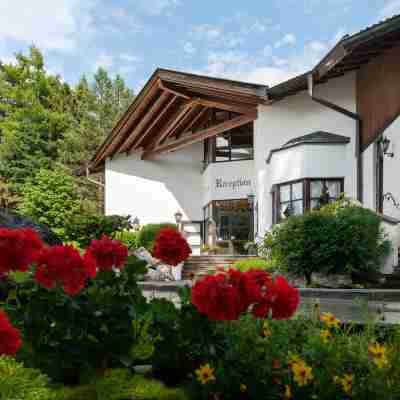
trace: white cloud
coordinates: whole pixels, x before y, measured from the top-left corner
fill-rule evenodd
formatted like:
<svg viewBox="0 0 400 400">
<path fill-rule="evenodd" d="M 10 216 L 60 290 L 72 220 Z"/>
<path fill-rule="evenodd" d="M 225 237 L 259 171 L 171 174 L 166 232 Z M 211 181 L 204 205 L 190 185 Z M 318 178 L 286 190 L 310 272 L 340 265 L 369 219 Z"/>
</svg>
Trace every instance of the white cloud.
<svg viewBox="0 0 400 400">
<path fill-rule="evenodd" d="M 327 45 L 324 43 L 320 41 L 310 41 L 306 46 L 306 50 L 307 48 L 311 51 L 315 53 L 320 53 L 327 50 Z"/>
<path fill-rule="evenodd" d="M 94 69 L 96 70 L 101 67 L 102 68 L 109 69 L 113 67 L 115 62 L 115 57 L 111 55 L 103 53 L 97 57 L 97 58 L 95 62 Z"/>
<path fill-rule="evenodd" d="M 183 50 L 188 56 L 192 56 L 195 52 L 196 54 L 196 49 L 191 42 L 185 42 L 183 46 Z"/>
<path fill-rule="evenodd" d="M 139 4 L 142 9 L 142 10 L 151 15 L 159 15 L 165 13 L 170 16 L 170 10 L 176 7 L 181 5 L 181 1 L 179 0 L 139 0 Z"/>
<path fill-rule="evenodd" d="M 94 0 L 83 1 L 77 0 L 38 0 L 29 2 L 25 0 L 1 0 L 0 5 L 0 39 L 11 40 L 33 43 L 44 49 L 71 50 L 77 47 L 79 32 L 86 32 L 90 30 L 93 22 L 90 13 L 95 2 Z"/>
<path fill-rule="evenodd" d="M 332 39 L 331 44 L 332 45 L 334 45 L 338 43 L 343 37 L 347 32 L 345 28 L 342 27 L 338 29 L 338 30 Z"/>
<path fill-rule="evenodd" d="M 120 60 L 125 61 L 129 63 L 138 64 L 142 63 L 144 61 L 143 57 L 139 55 L 135 55 L 127 53 L 123 53 L 119 55 Z"/>
<path fill-rule="evenodd" d="M 294 34 L 290 33 L 286 34 L 285 34 L 281 40 L 277 41 L 274 45 L 275 48 L 279 48 L 285 46 L 291 46 L 295 45 L 296 41 L 296 38 Z"/>
<path fill-rule="evenodd" d="M 213 42 L 218 40 L 222 35 L 222 29 L 217 26 L 209 24 L 202 24 L 204 25 L 199 25 L 193 28 L 191 35 L 197 40 L 205 40 Z"/>
<path fill-rule="evenodd" d="M 400 0 L 386 0 L 384 6 L 380 12 L 379 15 L 379 19 L 382 19 L 387 18 L 400 13 Z"/>
</svg>

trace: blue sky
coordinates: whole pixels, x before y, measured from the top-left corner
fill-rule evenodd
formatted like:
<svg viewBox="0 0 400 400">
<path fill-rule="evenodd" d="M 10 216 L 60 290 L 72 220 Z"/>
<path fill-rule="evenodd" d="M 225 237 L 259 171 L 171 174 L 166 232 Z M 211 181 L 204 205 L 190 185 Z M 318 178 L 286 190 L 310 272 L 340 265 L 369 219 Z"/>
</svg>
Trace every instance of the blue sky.
<svg viewBox="0 0 400 400">
<path fill-rule="evenodd" d="M 113 74 L 120 73 L 137 92 L 157 66 L 272 85 L 309 69 L 346 33 L 353 33 L 373 23 L 400 12 L 400 0 L 179 0 L 0 0 L 0 60 L 9 61 L 15 52 L 24 51 L 33 43 L 44 52 L 48 69 L 52 72 L 61 74 L 68 82 L 75 83 L 82 74 L 91 75 L 98 66 L 103 66 Z"/>
</svg>

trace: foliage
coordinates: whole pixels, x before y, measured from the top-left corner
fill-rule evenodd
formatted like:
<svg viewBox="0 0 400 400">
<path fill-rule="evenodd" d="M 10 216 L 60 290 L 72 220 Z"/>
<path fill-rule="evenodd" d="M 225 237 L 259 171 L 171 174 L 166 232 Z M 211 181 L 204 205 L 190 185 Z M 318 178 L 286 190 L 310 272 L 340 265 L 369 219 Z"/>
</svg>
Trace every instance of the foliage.
<svg viewBox="0 0 400 400">
<path fill-rule="evenodd" d="M 389 242 L 385 239 L 383 231 L 380 226 L 381 220 L 377 214 L 370 210 L 355 206 L 343 207 L 327 206 L 330 208 L 319 210 L 311 211 L 302 215 L 289 217 L 286 221 L 276 226 L 265 236 L 264 247 L 269 251 L 272 258 L 279 267 L 296 275 L 304 276 L 310 285 L 313 272 L 327 273 L 355 273 L 379 271 L 390 246 Z"/>
<path fill-rule="evenodd" d="M 112 370 L 103 377 L 103 378 L 96 381 L 96 389 L 98 396 L 98 400 L 122 400 L 130 398 L 140 400 L 184 400 L 187 398 L 184 393 L 184 392 L 179 389 L 171 389 L 167 388 L 160 382 L 138 375 L 132 376 L 128 370 Z"/>
<path fill-rule="evenodd" d="M 272 270 L 273 268 L 273 264 L 271 260 L 269 260 L 262 258 L 252 258 L 248 259 L 240 260 L 234 263 L 232 267 L 242 272 L 245 272 L 251 269 Z"/>
<path fill-rule="evenodd" d="M 157 350 L 153 355 L 152 362 L 155 376 L 170 385 L 175 385 L 186 381 L 188 377 L 193 371 L 199 361 L 207 359 L 211 353 L 215 352 L 215 346 L 219 343 L 219 338 L 215 336 L 214 322 L 210 321 L 203 315 L 199 314 L 191 302 L 189 288 L 181 292 L 181 306 L 178 310 L 172 302 L 162 299 L 155 299 L 151 301 L 152 325 L 154 334 L 158 335 Z"/>
<path fill-rule="evenodd" d="M 397 399 L 400 393 L 399 377 L 400 371 L 398 362 L 400 358 L 398 333 L 394 332 L 383 341 L 371 325 L 359 333 L 354 326 L 345 326 L 332 315 L 324 315 L 324 320 L 312 321 L 300 318 L 295 320 L 281 321 L 259 321 L 246 317 L 232 323 L 227 327 L 222 324 L 217 327 L 224 331 L 225 343 L 222 351 L 198 365 L 191 392 L 193 399 L 206 399 L 216 395 L 221 399 L 259 399 L 261 394 L 264 399 L 310 399 L 335 400 L 340 398 L 371 399 L 378 398 Z M 205 364 L 209 364 L 208 379 L 204 380 Z"/>
<path fill-rule="evenodd" d="M 51 391 L 48 386 L 48 379 L 38 371 L 33 369 L 25 368 L 22 363 L 18 363 L 14 358 L 2 356 L 4 357 L 0 357 L 0 400 L 52 400 L 53 398 Z"/>
<path fill-rule="evenodd" d="M 137 247 L 143 247 L 152 252 L 154 247 L 155 239 L 160 230 L 167 228 L 177 229 L 177 225 L 170 223 L 162 223 L 158 224 L 148 224 L 142 227 L 139 233 L 137 241 Z"/>
<path fill-rule="evenodd" d="M 71 219 L 79 213 L 80 209 L 80 203 L 79 196 L 71 176 L 60 168 L 52 170 L 41 169 L 34 178 L 26 182 L 23 186 L 23 191 L 24 195 L 20 204 L 19 209 L 21 213 L 35 220 L 36 222 L 47 225 L 62 234 L 65 222 Z"/>
<path fill-rule="evenodd" d="M 175 266 L 183 262 L 189 257 L 192 252 L 190 247 L 188 243 L 181 233 L 175 229 L 165 228 L 158 232 L 156 237 L 154 246 L 153 251 L 153 256 L 157 259 L 162 261 L 168 265 Z"/>
<path fill-rule="evenodd" d="M 133 257 L 128 257 L 126 267 L 115 270 L 99 270 L 95 279 L 90 279 L 84 288 L 80 280 L 80 272 L 75 271 L 76 258 L 81 256 L 76 251 L 61 259 L 51 256 L 48 261 L 41 261 L 34 275 L 32 271 L 26 272 L 24 277 L 10 275 L 9 278 L 17 283 L 13 292 L 9 294 L 6 304 L 6 308 L 13 322 L 22 331 L 25 347 L 20 355 L 27 363 L 40 369 L 57 381 L 76 383 L 81 375 L 112 366 L 129 365 L 135 361 L 129 354 L 138 336 L 133 323 L 136 319 L 140 320 L 146 307 L 145 300 L 137 286 L 136 275 L 144 273 L 145 263 Z M 46 278 L 52 279 L 54 272 L 66 291 L 48 284 Z M 45 264 L 49 271 L 39 279 L 38 274 Z M 62 247 L 69 250 L 68 246 L 56 246 L 46 249 L 46 254 Z M 77 284 L 73 274 L 79 273 Z M 108 250 L 113 253 L 116 249 L 112 247 Z M 91 256 L 90 251 L 82 260 Z M 95 277 L 91 268 L 90 276 Z M 78 284 L 80 290 L 74 290 Z M 112 259 L 106 254 L 105 259 Z M 73 298 L 66 293 L 74 294 Z M 68 265 L 73 268 L 64 268 Z M 73 261 L 68 260 L 73 256 Z"/>
<path fill-rule="evenodd" d="M 96 73 L 91 85 L 84 76 L 74 88 L 66 83 L 62 77 L 53 75 L 46 70 L 44 57 L 37 47 L 31 47 L 27 55 L 17 54 L 15 60 L 9 63 L 0 63 L 0 130 L 1 134 L 0 153 L 0 175 L 6 179 L 12 190 L 16 189 L 18 194 L 22 194 L 22 186 L 27 179 L 32 179 L 42 168 L 51 169 L 59 162 L 72 173 L 83 166 L 92 156 L 95 150 L 104 139 L 120 116 L 125 111 L 133 96 L 132 91 L 126 87 L 124 80 L 118 74 L 113 80 L 102 67 Z M 92 202 L 96 200 L 98 189 L 85 180 L 80 180 L 79 191 L 89 196 Z"/>
<path fill-rule="evenodd" d="M 126 230 L 131 228 L 130 216 L 123 216 L 113 215 L 109 216 L 90 214 L 86 215 L 75 215 L 71 220 L 65 221 L 64 226 L 64 239 L 69 242 L 73 242 L 78 244 L 80 248 L 87 247 L 91 241 L 96 239 L 99 240 L 104 235 L 117 238 L 116 235 L 120 232 L 126 232 Z M 122 240 L 119 237 L 118 240 Z"/>
<path fill-rule="evenodd" d="M 138 235 L 140 234 L 136 231 L 132 231 L 125 229 L 126 230 L 118 231 L 114 234 L 114 238 L 117 240 L 121 241 L 129 250 L 135 250 L 137 247 Z"/>
</svg>

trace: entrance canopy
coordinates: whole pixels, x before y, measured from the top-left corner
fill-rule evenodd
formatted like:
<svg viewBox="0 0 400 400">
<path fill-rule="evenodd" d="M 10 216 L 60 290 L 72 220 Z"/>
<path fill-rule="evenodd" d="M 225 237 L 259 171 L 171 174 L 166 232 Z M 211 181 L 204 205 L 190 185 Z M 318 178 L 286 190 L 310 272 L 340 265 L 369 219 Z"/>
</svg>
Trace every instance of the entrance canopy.
<svg viewBox="0 0 400 400">
<path fill-rule="evenodd" d="M 268 103 L 267 86 L 208 77 L 162 69 L 157 69 L 150 79 L 100 147 L 91 161 L 90 170 L 94 172 L 101 169 L 106 158 L 122 153 L 129 154 L 135 151 L 142 151 L 142 159 L 152 158 L 160 154 L 178 150 L 189 145 L 217 135 L 228 130 L 248 124 L 257 119 L 257 105 Z"/>
</svg>

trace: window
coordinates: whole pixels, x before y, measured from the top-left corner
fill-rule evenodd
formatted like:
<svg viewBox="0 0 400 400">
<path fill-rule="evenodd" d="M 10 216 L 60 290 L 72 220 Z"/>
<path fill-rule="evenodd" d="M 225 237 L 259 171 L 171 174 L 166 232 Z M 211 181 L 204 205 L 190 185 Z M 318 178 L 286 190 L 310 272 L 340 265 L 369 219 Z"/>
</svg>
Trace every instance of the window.
<svg viewBox="0 0 400 400">
<path fill-rule="evenodd" d="M 231 130 L 212 138 L 206 139 L 204 143 L 204 161 L 205 165 L 212 163 L 232 161 L 247 160 L 253 159 L 253 124 L 250 124 Z"/>
<path fill-rule="evenodd" d="M 273 222 L 275 223 L 292 215 L 297 215 L 302 214 L 305 210 L 318 208 L 337 199 L 344 190 L 344 182 L 343 178 L 308 178 L 277 185 L 273 188 L 272 194 L 273 204 Z"/>
</svg>

